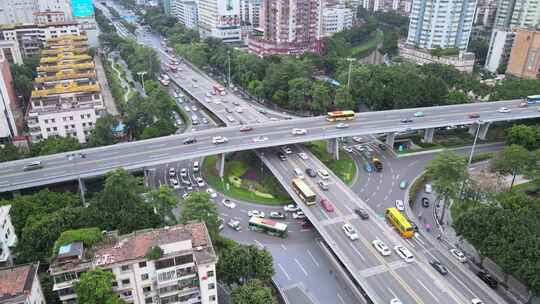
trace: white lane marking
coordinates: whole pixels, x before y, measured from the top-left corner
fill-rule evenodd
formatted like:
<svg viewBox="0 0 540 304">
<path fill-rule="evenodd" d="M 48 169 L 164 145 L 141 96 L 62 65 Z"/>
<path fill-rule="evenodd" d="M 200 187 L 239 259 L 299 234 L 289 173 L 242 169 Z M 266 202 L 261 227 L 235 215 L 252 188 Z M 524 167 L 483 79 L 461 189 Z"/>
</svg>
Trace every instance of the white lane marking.
<svg viewBox="0 0 540 304">
<path fill-rule="evenodd" d="M 450 275 L 463 287 L 473 296 L 475 296 L 475 293 L 460 279 L 456 277 L 453 273 L 449 271 Z"/>
<path fill-rule="evenodd" d="M 425 245 L 425 244 L 421 238 L 420 235 L 421 234 L 415 233 L 415 235 L 414 235 L 417 241 L 423 245 Z"/>
<path fill-rule="evenodd" d="M 256 240 L 253 241 L 262 248 L 264 248 L 264 246 L 260 241 Z"/>
<path fill-rule="evenodd" d="M 419 284 L 434 298 L 437 303 L 439 303 L 439 301 L 437 297 L 423 284 L 420 280 L 416 279 Z"/>
<path fill-rule="evenodd" d="M 277 264 L 278 266 L 287 278 L 288 280 L 292 280 L 291 279 L 290 275 L 286 272 L 283 266 L 279 263 Z"/>
<path fill-rule="evenodd" d="M 417 160 L 415 161 L 414 161 L 408 164 L 407 167 L 410 167 L 414 165 L 420 161 Z"/>
<path fill-rule="evenodd" d="M 391 293 L 394 298 L 396 298 L 397 297 L 393 290 L 388 287 L 387 286 L 387 290 Z"/>
<path fill-rule="evenodd" d="M 359 252 L 357 248 L 355 247 L 349 242 L 349 246 L 358 254 L 363 261 L 366 261 L 363 255 Z"/>
<path fill-rule="evenodd" d="M 281 247 L 284 249 L 282 250 L 287 250 L 287 249 L 284 244 L 281 244 Z"/>
<path fill-rule="evenodd" d="M 413 242 L 409 239 L 406 239 L 406 243 L 407 241 L 411 247 L 415 248 L 416 247 Z"/>
<path fill-rule="evenodd" d="M 303 266 L 301 264 L 295 257 L 294 260 L 296 263 L 300 268 L 305 275 L 308 276 L 307 272 Z"/>
<path fill-rule="evenodd" d="M 156 158 L 165 157 L 171 155 L 168 153 L 164 153 L 160 154 L 147 156 L 150 158 Z"/>
<path fill-rule="evenodd" d="M 314 264 L 318 267 L 320 266 L 318 262 L 316 260 L 308 248 L 307 251 L 312 260 Z"/>
<path fill-rule="evenodd" d="M 341 297 L 339 293 L 337 293 L 337 296 L 340 302 L 344 304 L 346 303 L 342 297 Z"/>
</svg>

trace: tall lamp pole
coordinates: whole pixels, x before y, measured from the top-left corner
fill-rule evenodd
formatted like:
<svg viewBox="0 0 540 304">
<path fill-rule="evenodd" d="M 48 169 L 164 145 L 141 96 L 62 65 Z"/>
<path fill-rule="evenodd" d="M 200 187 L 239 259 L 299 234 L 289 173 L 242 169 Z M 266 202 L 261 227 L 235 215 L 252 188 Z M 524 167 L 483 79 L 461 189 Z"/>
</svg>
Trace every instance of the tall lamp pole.
<svg viewBox="0 0 540 304">
<path fill-rule="evenodd" d="M 85 158 L 87 154 L 81 153 L 77 153 L 68 154 L 65 156 L 69 159 L 68 160 L 72 161 L 74 166 L 77 173 L 77 178 L 79 186 L 80 194 L 83 205 L 86 205 L 85 198 L 84 190 L 81 179 L 79 170 L 78 170 L 77 166 L 77 162 L 78 158 Z"/>
<path fill-rule="evenodd" d="M 141 78 L 142 85 L 144 94 L 146 95 L 144 83 L 144 75 L 148 72 L 144 71 L 140 71 L 142 72 L 138 72 L 137 75 L 139 75 Z"/>
<path fill-rule="evenodd" d="M 468 166 L 470 166 L 472 162 L 472 160 L 474 153 L 478 137 L 480 129 L 483 124 L 483 122 L 481 119 L 474 123 L 477 125 L 477 130 L 476 128 L 475 136 L 471 150 L 469 157 L 468 164 Z"/>
</svg>

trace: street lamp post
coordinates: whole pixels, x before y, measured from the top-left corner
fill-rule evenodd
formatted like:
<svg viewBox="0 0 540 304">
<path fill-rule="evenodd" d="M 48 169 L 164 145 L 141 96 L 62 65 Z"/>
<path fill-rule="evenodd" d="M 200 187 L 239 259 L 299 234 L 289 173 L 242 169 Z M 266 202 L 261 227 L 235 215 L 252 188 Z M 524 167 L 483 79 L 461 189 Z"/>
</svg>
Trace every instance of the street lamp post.
<svg viewBox="0 0 540 304">
<path fill-rule="evenodd" d="M 80 174 L 77 167 L 77 159 L 80 158 L 84 158 L 87 156 L 83 153 L 78 152 L 80 153 L 76 153 L 68 154 L 65 156 L 69 159 L 67 160 L 73 161 L 74 168 L 77 172 L 77 177 L 81 199 L 83 203 L 83 205 L 86 205 L 85 199 L 84 190 L 81 179 Z"/>
<path fill-rule="evenodd" d="M 137 75 L 139 75 L 141 78 L 142 85 L 143 89 L 143 93 L 146 95 L 144 83 L 144 75 L 148 72 L 144 71 L 140 71 L 142 72 L 138 72 Z"/>
<path fill-rule="evenodd" d="M 474 123 L 477 124 L 477 129 L 475 133 L 475 136 L 469 157 L 468 164 L 468 166 L 470 166 L 472 162 L 472 160 L 474 153 L 476 145 L 481 126 L 483 125 L 483 121 L 481 119 Z"/>
</svg>

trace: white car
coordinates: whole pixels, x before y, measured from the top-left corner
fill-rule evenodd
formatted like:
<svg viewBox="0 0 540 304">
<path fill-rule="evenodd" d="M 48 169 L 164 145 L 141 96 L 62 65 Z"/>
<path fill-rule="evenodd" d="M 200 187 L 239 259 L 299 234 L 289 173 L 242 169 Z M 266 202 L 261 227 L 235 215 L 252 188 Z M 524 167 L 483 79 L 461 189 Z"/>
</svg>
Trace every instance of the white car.
<svg viewBox="0 0 540 304">
<path fill-rule="evenodd" d="M 283 207 L 284 211 L 287 212 L 295 212 L 301 209 L 296 205 L 292 204 L 289 205 L 287 205 Z"/>
<path fill-rule="evenodd" d="M 398 254 L 398 256 L 402 258 L 405 262 L 410 263 L 414 261 L 414 257 L 412 253 L 405 247 L 401 245 L 398 245 L 394 247 L 394 251 Z"/>
<path fill-rule="evenodd" d="M 172 185 L 174 189 L 180 189 L 180 186 L 178 180 L 177 180 L 173 178 L 170 179 L 171 185 Z"/>
<path fill-rule="evenodd" d="M 220 144 L 228 142 L 228 138 L 221 136 L 214 136 L 212 140 L 213 144 Z"/>
<path fill-rule="evenodd" d="M 305 129 L 294 128 L 293 130 L 292 128 L 291 134 L 294 135 L 303 135 L 307 134 L 307 130 Z"/>
<path fill-rule="evenodd" d="M 198 111 L 198 108 L 196 106 L 192 106 L 192 111 Z"/>
<path fill-rule="evenodd" d="M 185 109 L 186 112 L 191 112 L 191 109 L 190 108 L 186 106 Z"/>
<path fill-rule="evenodd" d="M 298 168 L 294 168 L 293 170 L 296 176 L 303 179 L 304 177 L 304 175 L 302 170 Z"/>
<path fill-rule="evenodd" d="M 204 187 L 205 185 L 205 184 L 204 180 L 200 177 L 196 177 L 195 180 L 199 188 L 200 187 Z"/>
<path fill-rule="evenodd" d="M 483 304 L 483 302 L 478 298 L 474 298 L 471 300 L 471 304 Z"/>
<path fill-rule="evenodd" d="M 264 142 L 268 140 L 268 137 L 264 136 L 259 136 L 254 138 L 253 137 L 253 142 L 257 143 L 262 142 Z"/>
<path fill-rule="evenodd" d="M 306 217 L 303 211 L 298 211 L 292 214 L 294 220 L 295 219 L 302 219 L 306 218 Z"/>
<path fill-rule="evenodd" d="M 379 239 L 374 239 L 376 240 L 372 241 L 372 244 L 377 251 L 382 255 L 385 256 L 387 256 L 391 255 L 391 252 L 389 248 L 383 241 Z"/>
<path fill-rule="evenodd" d="M 171 177 L 175 177 L 176 175 L 176 173 L 175 168 L 170 168 L 169 171 L 169 176 Z"/>
<path fill-rule="evenodd" d="M 234 110 L 238 113 L 243 113 L 243 109 L 240 107 L 238 107 Z"/>
<path fill-rule="evenodd" d="M 206 95 L 208 97 L 212 97 L 212 96 L 211 92 L 207 92 Z"/>
<path fill-rule="evenodd" d="M 432 185 L 428 183 L 428 184 L 425 185 L 425 192 L 427 193 L 431 193 L 433 189 L 432 190 Z"/>
<path fill-rule="evenodd" d="M 258 217 L 263 218 L 265 217 L 265 213 L 261 211 L 255 210 L 252 210 L 248 211 L 248 216 L 251 217 Z"/>
<path fill-rule="evenodd" d="M 467 262 L 467 258 L 463 252 L 458 249 L 454 248 L 449 250 L 452 255 L 460 262 L 463 263 Z"/>
<path fill-rule="evenodd" d="M 351 147 L 347 146 L 343 147 L 343 148 L 346 152 L 351 153 L 353 152 L 353 149 Z"/>
<path fill-rule="evenodd" d="M 362 137 L 358 137 L 359 136 L 355 137 L 352 137 L 352 140 L 356 142 L 363 142 L 363 138 Z"/>
<path fill-rule="evenodd" d="M 285 154 L 290 154 L 292 153 L 292 149 L 288 146 L 282 146 L 281 149 Z"/>
<path fill-rule="evenodd" d="M 341 129 L 350 127 L 349 126 L 349 125 L 345 123 L 340 123 L 336 125 L 336 128 Z"/>
<path fill-rule="evenodd" d="M 215 190 L 211 188 L 209 188 L 205 191 L 210 195 L 211 198 L 216 198 L 217 196 L 217 194 Z"/>
<path fill-rule="evenodd" d="M 273 211 L 271 212 L 270 213 L 270 218 L 277 219 L 283 219 L 285 218 L 285 214 L 279 212 Z"/>
<path fill-rule="evenodd" d="M 180 176 L 183 177 L 187 177 L 187 170 L 186 168 L 182 168 L 180 172 Z"/>
<path fill-rule="evenodd" d="M 298 155 L 301 159 L 306 160 L 308 159 L 308 157 L 306 153 L 302 152 L 300 153 L 298 153 Z"/>
<path fill-rule="evenodd" d="M 403 201 L 401 200 L 396 200 L 395 203 L 396 208 L 400 211 L 404 211 L 405 210 L 405 206 Z"/>
<path fill-rule="evenodd" d="M 401 300 L 398 298 L 393 298 L 392 300 L 391 298 L 390 304 L 403 304 Z"/>
<path fill-rule="evenodd" d="M 231 219 L 227 224 L 228 226 L 237 231 L 240 231 L 241 229 L 240 222 L 237 220 L 235 220 Z"/>
<path fill-rule="evenodd" d="M 329 174 L 327 170 L 323 169 L 319 169 L 318 168 L 317 173 L 321 179 L 325 180 L 329 179 Z"/>
<path fill-rule="evenodd" d="M 222 202 L 222 204 L 226 207 L 230 209 L 234 209 L 236 206 L 236 204 L 228 199 L 223 199 Z"/>
<path fill-rule="evenodd" d="M 358 235 L 355 230 L 351 225 L 346 223 L 342 227 L 342 229 L 348 238 L 352 241 L 356 240 L 358 239 Z"/>
<path fill-rule="evenodd" d="M 507 113 L 511 112 L 511 109 L 506 107 L 502 107 L 498 109 L 498 112 L 501 113 Z"/>
</svg>

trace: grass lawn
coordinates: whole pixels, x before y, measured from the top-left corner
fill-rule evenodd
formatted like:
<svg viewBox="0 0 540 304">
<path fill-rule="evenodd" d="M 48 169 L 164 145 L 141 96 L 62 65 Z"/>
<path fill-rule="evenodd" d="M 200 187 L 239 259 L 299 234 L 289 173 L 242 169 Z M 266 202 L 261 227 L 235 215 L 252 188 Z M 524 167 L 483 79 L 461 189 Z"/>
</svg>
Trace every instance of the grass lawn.
<svg viewBox="0 0 540 304">
<path fill-rule="evenodd" d="M 528 195 L 534 197 L 540 197 L 540 186 L 537 182 L 533 181 L 528 182 L 512 186 L 514 191 L 523 192 Z"/>
<path fill-rule="evenodd" d="M 356 58 L 361 56 L 362 55 L 366 55 L 370 53 L 376 49 L 377 45 L 383 41 L 383 37 L 384 35 L 382 31 L 377 31 L 375 36 L 374 36 L 365 42 L 359 45 L 352 48 L 351 51 L 351 57 L 355 57 Z"/>
<path fill-rule="evenodd" d="M 330 169 L 344 182 L 347 184 L 351 183 L 355 175 L 357 170 L 356 165 L 354 161 L 349 154 L 342 150 L 340 150 L 340 160 L 334 160 L 331 156 L 326 150 L 327 141 L 315 141 L 305 144 L 305 145 L 310 151 Z"/>
<path fill-rule="evenodd" d="M 258 165 L 249 160 L 252 158 L 244 156 L 247 153 L 251 153 L 256 157 L 253 152 L 247 151 L 234 153 L 231 158 L 227 160 L 225 166 L 225 175 L 223 179 L 219 178 L 217 170 L 215 168 L 216 160 L 216 156 L 210 156 L 205 158 L 203 164 L 203 174 L 208 184 L 217 191 L 222 193 L 227 196 L 243 201 L 266 205 L 284 205 L 290 203 L 291 199 L 281 187 L 279 183 L 267 169 L 262 170 L 262 176 L 259 176 L 260 181 L 242 178 L 243 185 L 247 185 L 261 192 L 271 194 L 273 198 L 262 197 L 247 189 L 242 187 L 237 187 L 229 182 L 229 176 L 241 177 L 247 172 L 252 171 L 261 172 Z"/>
</svg>

